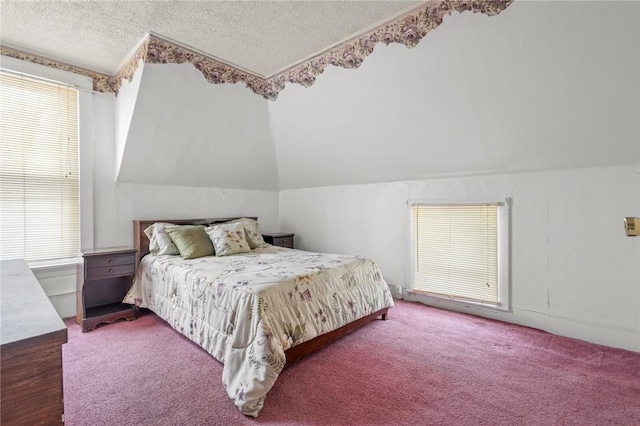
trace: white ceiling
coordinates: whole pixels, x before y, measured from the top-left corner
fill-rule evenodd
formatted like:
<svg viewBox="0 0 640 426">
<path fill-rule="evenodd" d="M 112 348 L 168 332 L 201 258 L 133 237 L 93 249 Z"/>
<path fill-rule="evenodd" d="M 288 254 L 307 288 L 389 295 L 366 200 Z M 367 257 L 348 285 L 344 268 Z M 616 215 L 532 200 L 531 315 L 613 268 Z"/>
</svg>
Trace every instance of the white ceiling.
<svg viewBox="0 0 640 426">
<path fill-rule="evenodd" d="M 259 75 L 268 77 L 356 35 L 385 23 L 424 3 L 424 1 L 177 1 L 26 1 L 0 0 L 0 44 L 12 48 L 103 73 L 114 75 L 149 31 Z"/>
</svg>

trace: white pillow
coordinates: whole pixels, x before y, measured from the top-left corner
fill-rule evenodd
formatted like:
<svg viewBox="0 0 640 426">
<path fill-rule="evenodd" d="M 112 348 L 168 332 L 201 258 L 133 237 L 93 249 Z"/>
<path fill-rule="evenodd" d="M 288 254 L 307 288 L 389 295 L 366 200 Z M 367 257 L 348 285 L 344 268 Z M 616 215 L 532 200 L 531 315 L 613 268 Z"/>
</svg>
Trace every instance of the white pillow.
<svg viewBox="0 0 640 426">
<path fill-rule="evenodd" d="M 151 254 L 158 255 L 180 255 L 179 250 L 171 239 L 168 233 L 168 230 L 179 228 L 179 225 L 158 222 L 153 224 L 144 230 L 145 235 L 150 239 L 149 250 Z"/>
<path fill-rule="evenodd" d="M 266 244 L 262 236 L 258 230 L 258 223 L 255 219 L 247 218 L 242 218 L 236 219 L 227 223 L 241 223 L 245 230 L 245 237 L 251 249 L 259 247 L 266 245 Z"/>
<path fill-rule="evenodd" d="M 225 256 L 234 254 L 250 252 L 251 248 L 245 238 L 245 230 L 242 224 L 238 222 L 210 226 L 205 229 L 214 246 L 216 256 Z"/>
</svg>

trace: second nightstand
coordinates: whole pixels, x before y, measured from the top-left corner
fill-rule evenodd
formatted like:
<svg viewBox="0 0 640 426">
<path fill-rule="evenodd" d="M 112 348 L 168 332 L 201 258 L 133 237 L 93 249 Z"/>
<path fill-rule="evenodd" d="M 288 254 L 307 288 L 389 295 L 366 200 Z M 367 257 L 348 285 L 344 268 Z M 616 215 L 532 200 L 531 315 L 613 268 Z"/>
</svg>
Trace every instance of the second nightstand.
<svg viewBox="0 0 640 426">
<path fill-rule="evenodd" d="M 119 319 L 133 320 L 136 316 L 136 309 L 134 305 L 123 304 L 122 300 L 131 286 L 133 281 L 136 249 L 125 247 L 93 250 L 83 250 L 82 254 L 84 261 L 78 268 L 77 305 L 77 322 L 81 325 L 83 333 L 92 330 L 99 324 L 113 322 Z"/>
<path fill-rule="evenodd" d="M 294 235 L 296 234 L 290 233 L 265 233 L 267 234 L 262 234 L 264 239 L 266 243 L 271 244 L 275 246 L 290 248 L 294 249 Z"/>
</svg>

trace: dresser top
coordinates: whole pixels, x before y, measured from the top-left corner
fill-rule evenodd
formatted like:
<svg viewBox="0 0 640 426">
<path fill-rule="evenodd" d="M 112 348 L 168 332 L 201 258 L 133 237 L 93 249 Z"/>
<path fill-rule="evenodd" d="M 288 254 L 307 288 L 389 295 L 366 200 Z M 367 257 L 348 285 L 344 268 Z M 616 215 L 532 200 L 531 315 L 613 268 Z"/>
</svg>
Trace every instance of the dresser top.
<svg viewBox="0 0 640 426">
<path fill-rule="evenodd" d="M 0 265 L 1 274 L 0 289 L 1 294 L 0 311 L 0 346 L 39 337 L 54 335 L 66 342 L 67 338 L 66 326 L 58 314 L 36 278 L 24 260 L 1 260 Z"/>
<path fill-rule="evenodd" d="M 121 247 L 114 247 L 95 249 L 85 249 L 81 250 L 81 254 L 85 257 L 94 256 L 113 255 L 128 254 L 135 254 L 136 250 L 135 248 L 129 247 L 119 246 Z"/>
<path fill-rule="evenodd" d="M 261 235 L 270 237 L 275 238 L 292 237 L 296 235 L 294 233 L 274 232 L 272 233 L 264 233 Z"/>
</svg>

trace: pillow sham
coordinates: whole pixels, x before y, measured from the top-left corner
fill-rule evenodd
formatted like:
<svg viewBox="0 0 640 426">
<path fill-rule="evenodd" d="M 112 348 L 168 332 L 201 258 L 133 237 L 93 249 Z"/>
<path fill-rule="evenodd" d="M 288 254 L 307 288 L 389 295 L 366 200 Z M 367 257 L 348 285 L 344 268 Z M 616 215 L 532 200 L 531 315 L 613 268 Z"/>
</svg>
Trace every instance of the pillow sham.
<svg viewBox="0 0 640 426">
<path fill-rule="evenodd" d="M 227 223 L 208 227 L 205 230 L 214 246 L 216 256 L 225 256 L 234 254 L 250 252 L 251 248 L 245 238 L 245 230 L 242 223 L 237 222 L 235 223 Z"/>
<path fill-rule="evenodd" d="M 245 238 L 248 243 L 250 248 L 252 249 L 266 245 L 266 244 L 262 236 L 258 230 L 258 224 L 257 220 L 249 218 L 241 218 L 227 222 L 230 223 L 240 223 L 243 225 L 245 232 Z"/>
<path fill-rule="evenodd" d="M 169 223 L 157 222 L 148 227 L 144 231 L 145 235 L 149 238 L 149 252 L 155 255 L 180 255 L 179 250 L 171 239 L 167 231 L 171 229 L 179 228 L 181 226 Z"/>
<path fill-rule="evenodd" d="M 180 255 L 184 259 L 192 259 L 200 257 L 214 255 L 214 248 L 212 243 L 207 234 L 203 225 L 186 225 L 180 227 L 168 230 L 168 233 L 178 250 Z"/>
</svg>

